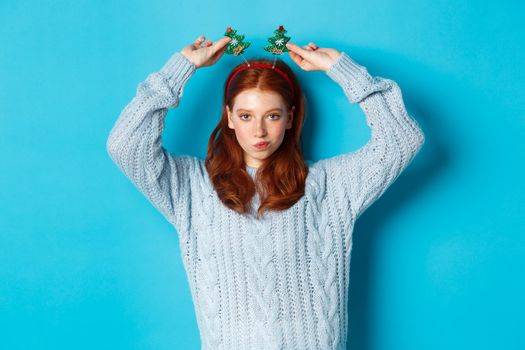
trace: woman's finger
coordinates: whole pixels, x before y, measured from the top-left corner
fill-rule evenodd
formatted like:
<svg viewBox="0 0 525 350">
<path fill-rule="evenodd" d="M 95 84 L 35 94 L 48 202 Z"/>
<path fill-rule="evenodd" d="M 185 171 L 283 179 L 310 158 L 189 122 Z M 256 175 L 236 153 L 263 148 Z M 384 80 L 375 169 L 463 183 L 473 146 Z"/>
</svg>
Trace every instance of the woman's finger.
<svg viewBox="0 0 525 350">
<path fill-rule="evenodd" d="M 202 35 L 198 37 L 195 41 L 193 45 L 198 48 L 202 43 L 205 39 L 205 37 L 206 36 Z"/>
<path fill-rule="evenodd" d="M 304 60 L 301 56 L 294 52 L 290 50 L 288 53 L 289 53 L 291 59 L 299 66 L 301 66 Z"/>
<path fill-rule="evenodd" d="M 213 64 L 218 61 L 221 56 L 225 53 L 227 44 L 232 40 L 230 37 L 224 37 L 214 43 L 211 48 L 212 52 L 211 60 L 212 64 Z"/>
<path fill-rule="evenodd" d="M 308 59 L 310 56 L 312 52 L 302 48 L 302 47 L 299 46 L 292 43 L 288 43 L 286 46 L 291 50 L 304 58 Z"/>
<path fill-rule="evenodd" d="M 216 41 L 214 45 L 218 48 L 216 49 L 219 50 L 226 46 L 232 39 L 229 37 L 224 37 L 217 41 Z"/>
<path fill-rule="evenodd" d="M 226 46 L 231 40 L 231 38 L 229 37 L 224 37 L 222 38 L 211 45 L 211 46 L 213 53 L 212 55 L 214 55 L 218 52 L 223 51 L 225 51 Z"/>
<path fill-rule="evenodd" d="M 294 52 L 292 51 L 290 51 L 288 52 L 290 56 L 292 59 L 292 60 L 296 61 L 294 60 L 296 59 L 298 55 Z"/>
<path fill-rule="evenodd" d="M 302 48 L 305 50 L 312 51 L 313 49 L 308 45 L 304 45 Z"/>
</svg>

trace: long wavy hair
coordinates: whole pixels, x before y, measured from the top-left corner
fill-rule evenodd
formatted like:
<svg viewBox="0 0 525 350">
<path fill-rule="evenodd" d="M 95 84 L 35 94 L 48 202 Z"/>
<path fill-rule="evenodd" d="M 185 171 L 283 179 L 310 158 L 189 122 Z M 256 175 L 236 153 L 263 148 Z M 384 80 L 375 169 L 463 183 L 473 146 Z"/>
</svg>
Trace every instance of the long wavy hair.
<svg viewBox="0 0 525 350">
<path fill-rule="evenodd" d="M 235 70 L 246 63 L 241 63 L 232 69 L 224 83 L 222 115 L 220 120 L 210 136 L 205 164 L 211 181 L 221 201 L 228 207 L 241 214 L 245 214 L 250 211 L 251 201 L 257 190 L 260 197 L 260 205 L 257 211 L 257 218 L 261 217 L 265 210 L 278 211 L 290 208 L 304 195 L 306 178 L 308 174 L 308 167 L 304 160 L 301 142 L 301 137 L 305 114 L 305 99 L 297 79 L 290 67 L 283 60 L 277 59 L 274 66 L 286 73 L 294 86 L 294 97 L 286 80 L 278 73 L 272 69 L 255 66 L 241 71 L 232 80 L 228 91 L 226 91 L 226 85 Z M 291 129 L 286 129 L 284 138 L 280 146 L 272 155 L 265 159 L 257 170 L 255 183 L 247 171 L 244 159 L 244 152 L 237 140 L 235 130 L 228 128 L 228 114 L 226 106 L 232 111 L 236 96 L 245 90 L 255 88 L 265 91 L 276 92 L 281 96 L 289 111 L 295 106 Z M 247 61 L 251 63 L 260 63 L 273 64 L 273 60 L 262 58 L 253 58 Z"/>
</svg>

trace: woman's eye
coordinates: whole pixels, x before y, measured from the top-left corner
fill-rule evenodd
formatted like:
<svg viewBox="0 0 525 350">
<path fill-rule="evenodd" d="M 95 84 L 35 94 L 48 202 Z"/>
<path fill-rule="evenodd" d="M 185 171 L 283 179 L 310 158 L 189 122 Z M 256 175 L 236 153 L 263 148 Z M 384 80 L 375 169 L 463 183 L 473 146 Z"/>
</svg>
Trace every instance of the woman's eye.
<svg viewBox="0 0 525 350">
<path fill-rule="evenodd" d="M 273 114 L 269 115 L 270 119 L 275 120 L 279 119 L 280 117 L 280 115 L 278 114 Z M 239 115 L 239 117 L 241 120 L 247 120 L 248 116 L 249 118 L 249 114 L 243 114 Z M 247 118 L 243 118 L 246 116 Z"/>
</svg>

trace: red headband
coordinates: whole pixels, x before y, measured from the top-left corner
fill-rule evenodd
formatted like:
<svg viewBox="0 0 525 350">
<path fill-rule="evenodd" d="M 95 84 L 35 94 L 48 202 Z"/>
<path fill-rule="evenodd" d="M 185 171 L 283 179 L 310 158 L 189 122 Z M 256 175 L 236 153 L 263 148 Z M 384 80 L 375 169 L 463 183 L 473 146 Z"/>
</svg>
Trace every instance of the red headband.
<svg viewBox="0 0 525 350">
<path fill-rule="evenodd" d="M 289 85 L 293 96 L 295 93 L 294 88 L 292 83 L 287 74 L 278 68 L 275 67 L 271 65 L 258 63 L 253 63 L 251 64 L 242 66 L 237 69 L 232 75 L 227 84 L 226 91 L 225 90 L 226 95 L 227 95 L 231 82 L 236 75 L 241 71 L 255 66 L 258 67 L 268 68 L 272 69 L 278 73 L 285 78 Z"/>
</svg>

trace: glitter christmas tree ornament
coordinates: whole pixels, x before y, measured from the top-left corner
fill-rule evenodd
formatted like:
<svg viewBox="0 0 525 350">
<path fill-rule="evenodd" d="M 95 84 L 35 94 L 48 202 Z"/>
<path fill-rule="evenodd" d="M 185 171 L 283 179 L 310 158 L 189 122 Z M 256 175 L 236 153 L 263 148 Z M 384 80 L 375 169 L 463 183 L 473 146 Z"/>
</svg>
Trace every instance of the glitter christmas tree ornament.
<svg viewBox="0 0 525 350">
<path fill-rule="evenodd" d="M 285 30 L 283 25 L 280 25 L 279 28 L 274 31 L 274 36 L 267 39 L 270 45 L 263 49 L 270 52 L 274 55 L 280 55 L 284 53 L 289 51 L 286 45 L 291 38 L 286 36 L 287 31 Z"/>
<path fill-rule="evenodd" d="M 224 53 L 238 55 L 243 53 L 245 49 L 246 49 L 250 46 L 251 42 L 244 42 L 245 35 L 238 35 L 236 30 L 228 26 L 224 35 L 230 37 L 232 40 L 228 43 L 226 52 Z"/>
<path fill-rule="evenodd" d="M 237 35 L 237 30 L 233 29 L 229 26 L 228 26 L 224 35 L 230 37 L 231 39 L 227 46 L 225 53 L 228 54 L 232 54 L 236 56 L 240 55 L 247 62 L 248 62 L 242 53 L 250 46 L 251 42 L 244 41 L 245 35 Z"/>
<path fill-rule="evenodd" d="M 270 44 L 263 49 L 267 51 L 274 55 L 274 59 L 273 66 L 275 66 L 277 56 L 289 51 L 286 45 L 291 38 L 285 35 L 288 32 L 285 30 L 283 25 L 280 25 L 279 28 L 274 31 L 274 36 L 267 39 Z"/>
</svg>

